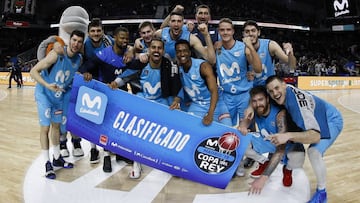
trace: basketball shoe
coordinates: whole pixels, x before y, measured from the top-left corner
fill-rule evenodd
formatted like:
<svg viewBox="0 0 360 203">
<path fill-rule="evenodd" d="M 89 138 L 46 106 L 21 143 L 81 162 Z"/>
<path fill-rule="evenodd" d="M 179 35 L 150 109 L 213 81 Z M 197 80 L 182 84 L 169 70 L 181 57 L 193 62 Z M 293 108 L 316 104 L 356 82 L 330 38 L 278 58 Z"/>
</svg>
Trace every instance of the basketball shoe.
<svg viewBox="0 0 360 203">
<path fill-rule="evenodd" d="M 245 175 L 245 170 L 244 166 L 240 165 L 239 165 L 236 171 L 236 175 L 240 177 L 246 176 Z"/>
<path fill-rule="evenodd" d="M 283 167 L 283 177 L 282 182 L 283 180 L 283 185 L 286 187 L 290 187 L 292 184 L 292 170 L 287 169 L 285 164 Z"/>
<path fill-rule="evenodd" d="M 133 168 L 129 175 L 129 178 L 133 179 L 137 179 L 140 178 L 142 169 L 141 164 L 137 162 L 134 162 L 133 164 Z"/>
<path fill-rule="evenodd" d="M 80 143 L 81 139 L 72 139 L 73 147 L 74 147 L 72 152 L 74 157 L 79 157 L 84 156 L 84 152 L 83 151 Z"/>
<path fill-rule="evenodd" d="M 68 168 L 73 168 L 74 165 L 72 163 L 68 162 L 65 161 L 61 155 L 60 155 L 58 159 L 53 158 L 53 166 L 57 167 Z"/>
<path fill-rule="evenodd" d="M 69 157 L 69 151 L 67 147 L 67 140 L 63 140 L 65 141 L 60 141 L 60 153 L 62 157 Z"/>
<path fill-rule="evenodd" d="M 244 168 L 246 168 L 247 169 L 252 167 L 255 162 L 256 161 L 250 158 L 246 157 L 244 163 Z"/>
<path fill-rule="evenodd" d="M 119 155 L 117 153 L 116 155 L 116 160 L 117 162 L 121 161 L 125 161 L 127 164 L 133 164 L 134 162 L 134 161 L 127 158 Z"/>
<path fill-rule="evenodd" d="M 315 193 L 308 203 L 327 203 L 327 196 L 326 189 L 322 189 L 322 190 L 317 189 Z"/>
<path fill-rule="evenodd" d="M 108 154 L 108 156 L 104 156 L 103 169 L 104 172 L 108 173 L 112 172 L 112 169 L 111 158 Z"/>
<path fill-rule="evenodd" d="M 100 159 L 99 152 L 100 151 L 95 148 L 92 148 L 90 152 L 90 163 L 93 164 L 99 163 Z"/>
<path fill-rule="evenodd" d="M 56 175 L 53 169 L 52 165 L 50 161 L 47 161 L 45 165 L 46 170 L 45 177 L 49 179 L 55 179 L 56 177 Z"/>
<path fill-rule="evenodd" d="M 269 162 L 270 161 L 267 161 L 263 163 L 264 164 L 259 163 L 257 169 L 250 173 L 250 177 L 255 178 L 259 178 L 262 174 L 263 172 L 266 168 Z"/>
</svg>

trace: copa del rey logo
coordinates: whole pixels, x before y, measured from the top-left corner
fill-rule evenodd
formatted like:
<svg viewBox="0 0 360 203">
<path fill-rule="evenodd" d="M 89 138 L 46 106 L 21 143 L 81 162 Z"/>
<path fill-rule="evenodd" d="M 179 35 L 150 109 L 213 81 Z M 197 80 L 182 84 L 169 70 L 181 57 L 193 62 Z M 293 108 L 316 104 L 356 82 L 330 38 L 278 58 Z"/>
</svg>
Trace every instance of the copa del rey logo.
<svg viewBox="0 0 360 203">
<path fill-rule="evenodd" d="M 85 86 L 81 86 L 79 89 L 77 100 L 75 108 L 75 111 L 77 115 L 85 119 L 97 124 L 101 124 L 103 121 L 106 109 L 108 99 L 106 95 L 100 92 L 94 90 Z"/>
</svg>

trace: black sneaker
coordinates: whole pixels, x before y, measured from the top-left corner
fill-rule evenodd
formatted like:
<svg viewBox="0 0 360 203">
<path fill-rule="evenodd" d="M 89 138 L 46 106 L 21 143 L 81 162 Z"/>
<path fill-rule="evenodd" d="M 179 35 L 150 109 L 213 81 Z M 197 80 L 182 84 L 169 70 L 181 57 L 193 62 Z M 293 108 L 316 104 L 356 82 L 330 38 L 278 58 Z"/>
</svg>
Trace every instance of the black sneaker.
<svg viewBox="0 0 360 203">
<path fill-rule="evenodd" d="M 117 162 L 122 161 L 124 161 L 128 164 L 133 164 L 134 162 L 134 161 L 122 156 L 116 154 L 116 160 Z"/>
<path fill-rule="evenodd" d="M 100 159 L 99 154 L 99 150 L 95 149 L 97 148 L 92 148 L 90 152 L 90 163 L 92 164 L 99 163 Z"/>
<path fill-rule="evenodd" d="M 58 159 L 53 158 L 53 166 L 57 167 L 68 168 L 73 168 L 74 165 L 72 163 L 68 162 L 65 161 L 61 155 Z"/>
<path fill-rule="evenodd" d="M 109 156 L 104 156 L 103 171 L 107 173 L 108 173 L 112 172 L 111 157 Z"/>
<path fill-rule="evenodd" d="M 245 169 L 250 168 L 251 168 L 255 162 L 253 159 L 246 157 L 246 159 L 244 161 L 244 168 L 247 168 Z"/>
<path fill-rule="evenodd" d="M 49 179 L 55 179 L 56 177 L 56 175 L 53 169 L 52 165 L 50 161 L 47 161 L 45 165 L 46 170 L 45 177 Z"/>
</svg>

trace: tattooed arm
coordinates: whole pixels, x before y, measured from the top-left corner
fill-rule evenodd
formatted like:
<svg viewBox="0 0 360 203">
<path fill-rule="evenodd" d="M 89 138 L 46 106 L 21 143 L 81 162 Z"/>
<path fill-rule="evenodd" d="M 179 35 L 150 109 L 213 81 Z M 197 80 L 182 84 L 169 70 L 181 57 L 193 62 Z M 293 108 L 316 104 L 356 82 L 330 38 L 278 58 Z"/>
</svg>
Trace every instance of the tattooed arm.
<svg viewBox="0 0 360 203">
<path fill-rule="evenodd" d="M 269 163 L 267 167 L 261 176 L 257 179 L 252 182 L 250 187 L 249 194 L 260 194 L 266 182 L 269 178 L 272 173 L 280 162 L 285 152 L 286 143 L 284 144 L 278 145 L 275 152 L 269 161 Z M 278 113 L 276 120 L 276 123 L 278 130 L 279 133 L 283 133 L 287 131 L 286 118 L 286 110 L 284 109 Z"/>
</svg>

